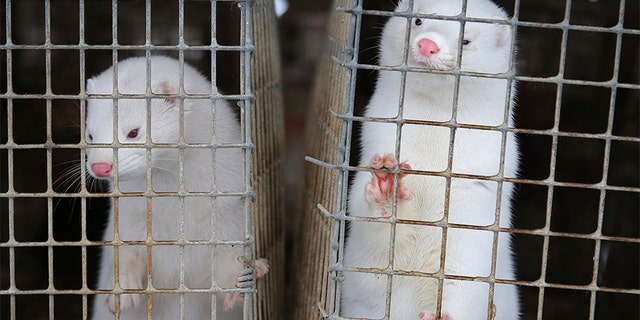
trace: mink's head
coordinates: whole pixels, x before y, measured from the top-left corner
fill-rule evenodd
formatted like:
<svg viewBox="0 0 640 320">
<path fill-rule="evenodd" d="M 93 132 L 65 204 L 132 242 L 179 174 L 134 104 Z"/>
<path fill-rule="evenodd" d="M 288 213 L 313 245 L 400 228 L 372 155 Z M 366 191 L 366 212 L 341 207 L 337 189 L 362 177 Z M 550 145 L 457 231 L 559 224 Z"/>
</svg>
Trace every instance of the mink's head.
<svg viewBox="0 0 640 320">
<path fill-rule="evenodd" d="M 390 18 L 383 31 L 380 47 L 380 64 L 386 66 L 399 66 L 406 62 L 406 66 L 439 70 L 454 70 L 459 64 L 462 71 L 494 74 L 507 72 L 510 66 L 511 46 L 511 26 L 494 22 L 464 22 L 464 33 L 461 35 L 462 23 L 457 17 L 462 17 L 462 0 L 437 1 L 433 0 L 401 0 L 395 11 L 401 13 L 435 15 L 444 16 L 440 18 L 435 17 L 395 16 Z M 465 17 L 472 19 L 485 19 L 504 21 L 509 19 L 505 12 L 490 0 L 468 0 Z M 461 51 L 462 58 L 461 63 L 458 62 Z"/>
</svg>

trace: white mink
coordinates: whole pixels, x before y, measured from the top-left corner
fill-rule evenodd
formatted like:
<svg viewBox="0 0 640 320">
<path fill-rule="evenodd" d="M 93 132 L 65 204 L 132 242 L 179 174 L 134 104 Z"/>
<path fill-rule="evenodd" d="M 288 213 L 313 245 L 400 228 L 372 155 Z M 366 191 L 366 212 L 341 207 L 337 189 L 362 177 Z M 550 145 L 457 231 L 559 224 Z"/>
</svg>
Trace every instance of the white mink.
<svg viewBox="0 0 640 320">
<path fill-rule="evenodd" d="M 125 147 L 117 148 L 87 148 L 87 170 L 92 177 L 108 181 L 110 189 L 123 194 L 112 207 L 104 235 L 104 241 L 114 241 L 114 212 L 118 217 L 118 237 L 126 243 L 119 247 L 119 284 L 122 289 L 146 289 L 148 285 L 148 258 L 151 262 L 151 281 L 155 289 L 180 289 L 180 244 L 147 246 L 127 244 L 126 241 L 178 241 L 180 236 L 180 210 L 184 213 L 184 239 L 189 241 L 224 240 L 243 240 L 243 204 L 241 198 L 228 196 L 216 197 L 185 195 L 183 205 L 179 197 L 165 195 L 178 192 L 243 191 L 242 152 L 237 148 L 214 149 L 210 148 L 184 148 L 182 181 L 179 149 L 166 145 L 180 143 L 180 98 L 168 97 L 164 98 L 152 98 L 148 109 L 146 98 L 117 98 L 117 141 Z M 190 144 L 241 143 L 239 124 L 229 105 L 223 100 L 184 98 L 184 142 Z M 235 288 L 237 274 L 245 268 L 237 259 L 242 253 L 242 247 L 203 245 L 184 245 L 184 285 L 190 289 L 207 289 L 212 287 L 213 256 L 215 251 L 215 282 L 222 288 Z M 184 319 L 203 319 L 211 317 L 212 297 L 218 300 L 217 319 L 241 319 L 241 309 L 229 310 L 242 299 L 239 294 L 186 293 L 184 297 Z M 91 98 L 87 100 L 86 141 L 90 144 L 113 144 L 114 99 Z M 155 56 L 150 58 L 150 89 L 153 94 L 178 94 L 182 72 L 178 61 L 169 57 Z M 147 90 L 147 59 L 141 57 L 123 60 L 117 64 L 117 91 L 121 94 L 144 94 Z M 148 306 L 147 294 L 121 294 L 119 300 L 120 319 L 146 319 Z M 180 310 L 180 294 L 152 294 L 153 319 L 178 319 Z M 114 250 L 112 246 L 101 247 L 100 265 L 97 289 L 110 290 L 114 288 Z M 206 96 L 212 93 L 211 83 L 191 66 L 184 64 L 184 94 Z M 87 94 L 113 94 L 113 66 L 87 81 Z M 115 294 L 96 295 L 93 305 L 92 319 L 115 319 Z M 150 171 L 151 190 L 165 194 L 149 197 L 131 194 L 147 192 L 147 170 Z M 147 108 L 150 113 L 150 132 L 153 148 L 147 149 Z M 258 260 L 256 276 L 264 274 L 268 268 L 265 260 Z M 146 231 L 151 222 L 151 235 Z M 180 187 L 180 182 L 184 182 L 184 191 Z M 149 155 L 150 168 L 146 168 Z"/>
<path fill-rule="evenodd" d="M 393 16 L 385 24 L 380 43 L 380 66 L 399 67 L 405 62 L 408 67 L 441 72 L 407 72 L 405 91 L 401 94 L 403 80 L 401 71 L 380 70 L 374 93 L 365 111 L 365 116 L 375 118 L 394 118 L 399 116 L 399 105 L 402 100 L 402 119 L 447 122 L 452 119 L 456 85 L 455 76 L 441 71 L 453 71 L 459 64 L 462 71 L 483 74 L 501 74 L 510 71 L 512 35 L 510 25 L 495 23 L 465 22 L 463 40 L 459 39 L 461 25 L 459 21 Z M 451 135 L 455 135 L 451 171 L 456 174 L 490 177 L 499 176 L 502 141 L 506 139 L 503 170 L 504 177 L 515 177 L 518 169 L 518 154 L 515 136 L 498 131 L 419 124 L 402 124 L 399 154 L 395 154 L 398 124 L 364 121 L 360 141 L 362 159 L 359 166 L 377 169 L 408 169 L 441 173 L 448 169 Z M 401 271 L 434 273 L 443 268 L 445 276 L 487 277 L 491 271 L 494 232 L 447 227 L 445 261 L 443 267 L 440 260 L 443 237 L 443 227 L 396 223 L 393 266 L 389 258 L 392 225 L 388 223 L 354 221 L 349 226 L 344 255 L 344 265 L 350 267 L 391 269 Z M 390 319 L 445 319 L 462 320 L 487 318 L 507 320 L 519 319 L 519 298 L 516 286 L 496 283 L 493 304 L 489 309 L 489 283 L 444 279 L 441 314 L 437 315 L 438 281 L 434 276 L 398 276 L 392 278 Z M 438 221 L 444 218 L 447 183 L 446 177 L 403 173 L 398 175 L 397 200 L 393 199 L 393 174 L 358 171 L 349 191 L 348 212 L 349 216 L 393 218 L 393 201 L 397 201 L 396 218 L 405 220 Z M 502 198 L 498 200 L 498 183 L 494 181 L 451 177 L 448 222 L 461 225 L 488 226 L 495 222 L 497 202 L 500 206 L 499 226 L 506 228 L 511 226 L 511 208 L 512 184 L 503 183 Z M 504 123 L 506 109 L 512 110 L 514 89 L 507 80 L 479 76 L 461 75 L 455 120 L 460 124 L 500 126 Z M 341 316 L 360 318 L 382 318 L 385 314 L 388 278 L 385 274 L 346 272 L 341 295 Z M 510 234 L 500 232 L 497 251 L 496 279 L 515 280 Z M 412 11 L 416 13 L 455 16 L 461 13 L 462 0 L 414 0 Z M 490 0 L 467 0 L 466 17 L 508 20 L 507 14 Z M 395 12 L 411 12 L 410 0 L 400 0 Z M 406 42 L 407 23 L 411 23 L 408 48 Z M 461 64 L 457 62 L 459 50 L 463 50 Z M 510 117 L 505 125 L 513 127 Z"/>
</svg>

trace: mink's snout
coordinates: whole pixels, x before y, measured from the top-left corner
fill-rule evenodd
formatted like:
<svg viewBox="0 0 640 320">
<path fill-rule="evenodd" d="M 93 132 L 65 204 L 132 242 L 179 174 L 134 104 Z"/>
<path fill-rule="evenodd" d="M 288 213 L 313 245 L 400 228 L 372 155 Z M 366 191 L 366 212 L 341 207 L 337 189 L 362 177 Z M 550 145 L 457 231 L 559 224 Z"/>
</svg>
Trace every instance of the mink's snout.
<svg viewBox="0 0 640 320">
<path fill-rule="evenodd" d="M 432 40 L 428 38 L 424 38 L 420 40 L 419 40 L 417 46 L 418 44 L 418 52 L 423 56 L 428 58 L 436 54 L 440 51 L 440 49 L 437 43 Z"/>
</svg>

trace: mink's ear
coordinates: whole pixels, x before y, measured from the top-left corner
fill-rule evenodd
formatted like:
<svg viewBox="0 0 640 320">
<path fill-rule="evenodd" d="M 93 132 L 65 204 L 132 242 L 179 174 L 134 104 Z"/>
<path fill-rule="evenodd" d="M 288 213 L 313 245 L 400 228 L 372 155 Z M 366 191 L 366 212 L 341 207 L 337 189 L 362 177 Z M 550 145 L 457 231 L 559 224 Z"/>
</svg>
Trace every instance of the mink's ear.
<svg viewBox="0 0 640 320">
<path fill-rule="evenodd" d="M 96 93 L 96 87 L 94 82 L 93 79 L 88 79 L 86 84 L 86 88 L 85 89 L 86 93 Z"/>
<path fill-rule="evenodd" d="M 396 7 L 395 12 L 405 12 L 409 10 L 410 6 L 410 1 L 412 0 L 399 0 L 399 1 Z"/>
<path fill-rule="evenodd" d="M 157 94 L 178 94 L 178 90 L 172 86 L 169 82 L 165 81 L 152 81 L 151 85 L 151 89 L 152 93 Z M 174 106 L 178 106 L 179 102 L 177 98 L 173 97 L 169 97 L 164 100 Z"/>
<path fill-rule="evenodd" d="M 505 46 L 510 46 L 511 44 L 511 27 L 510 25 L 500 24 L 496 24 L 496 46 L 497 48 L 501 48 Z"/>
</svg>

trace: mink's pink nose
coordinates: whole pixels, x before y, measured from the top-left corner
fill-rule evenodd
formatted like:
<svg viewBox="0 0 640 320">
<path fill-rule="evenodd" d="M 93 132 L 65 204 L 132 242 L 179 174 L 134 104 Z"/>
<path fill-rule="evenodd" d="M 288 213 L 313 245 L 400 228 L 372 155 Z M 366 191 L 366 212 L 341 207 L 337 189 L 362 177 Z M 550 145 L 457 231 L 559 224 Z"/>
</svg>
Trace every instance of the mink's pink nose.
<svg viewBox="0 0 640 320">
<path fill-rule="evenodd" d="M 91 168 L 95 175 L 99 177 L 109 177 L 110 173 L 112 170 L 112 164 L 104 163 L 95 163 L 91 165 Z"/>
<path fill-rule="evenodd" d="M 439 52 L 440 49 L 436 43 L 430 39 L 426 38 L 422 38 L 418 43 L 418 50 L 421 55 L 428 58 L 434 55 Z"/>
</svg>

